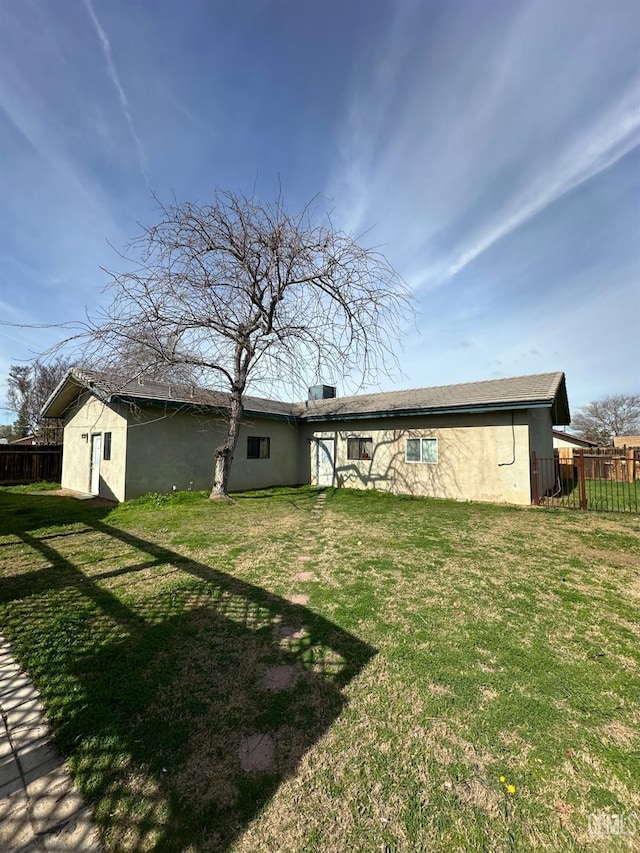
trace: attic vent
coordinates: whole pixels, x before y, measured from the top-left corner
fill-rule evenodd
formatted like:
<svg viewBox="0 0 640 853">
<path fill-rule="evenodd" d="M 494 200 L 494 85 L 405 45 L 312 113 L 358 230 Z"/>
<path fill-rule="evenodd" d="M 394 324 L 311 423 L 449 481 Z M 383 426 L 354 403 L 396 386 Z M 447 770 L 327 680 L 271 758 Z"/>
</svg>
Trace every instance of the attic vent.
<svg viewBox="0 0 640 853">
<path fill-rule="evenodd" d="M 315 400 L 330 399 L 336 397 L 336 389 L 334 386 L 322 385 L 316 385 L 309 388 L 308 400 Z"/>
</svg>

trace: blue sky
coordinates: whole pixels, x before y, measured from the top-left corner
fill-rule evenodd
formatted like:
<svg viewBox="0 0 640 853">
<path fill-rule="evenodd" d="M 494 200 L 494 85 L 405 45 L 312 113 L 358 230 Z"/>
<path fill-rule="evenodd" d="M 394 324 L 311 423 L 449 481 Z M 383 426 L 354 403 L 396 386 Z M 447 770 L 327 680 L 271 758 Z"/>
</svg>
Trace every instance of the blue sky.
<svg viewBox="0 0 640 853">
<path fill-rule="evenodd" d="M 330 197 L 336 223 L 380 246 L 414 292 L 419 313 L 399 355 L 405 375 L 381 389 L 452 383 L 564 369 L 572 408 L 609 393 L 639 391 L 640 249 L 640 6 L 636 0 L 392 0 L 244 0 L 235 4 L 213 0 L 0 0 L 0 319 L 19 324 L 46 324 L 78 319 L 101 304 L 106 277 L 99 267 L 117 265 L 114 250 L 139 233 L 138 222 L 153 223 L 152 189 L 163 199 L 206 200 L 215 186 L 273 197 L 279 178 L 290 208 L 320 193 Z M 60 332 L 0 327 L 0 408 L 9 364 L 29 358 L 59 337 Z M 14 416 L 0 409 L 0 423 Z"/>
</svg>

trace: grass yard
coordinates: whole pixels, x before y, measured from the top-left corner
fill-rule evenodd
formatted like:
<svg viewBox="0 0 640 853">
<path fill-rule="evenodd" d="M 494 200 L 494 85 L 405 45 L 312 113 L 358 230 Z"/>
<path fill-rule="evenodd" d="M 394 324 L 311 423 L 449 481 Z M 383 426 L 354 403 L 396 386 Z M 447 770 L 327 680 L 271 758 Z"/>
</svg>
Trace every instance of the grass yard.
<svg viewBox="0 0 640 853">
<path fill-rule="evenodd" d="M 600 511 L 629 512 L 640 514 L 640 481 L 626 482 L 611 480 L 591 480 L 587 479 L 585 484 L 586 488 L 586 495 L 589 509 Z"/>
<path fill-rule="evenodd" d="M 90 803 L 108 851 L 422 851 L 575 851 L 640 849 L 640 832 L 598 838 L 589 832 L 589 814 L 625 815 L 629 831 L 640 808 L 640 621 L 640 521 L 638 517 L 433 501 L 346 490 L 327 490 L 323 510 L 316 511 L 317 490 L 302 488 L 246 493 L 232 503 L 210 502 L 200 493 L 150 497 L 112 508 L 24 490 L 0 489 L 0 625 L 40 690 L 60 748 Z M 274 747 L 272 766 L 259 773 L 241 769 L 241 745 L 255 734 Z M 274 666 L 295 676 L 287 689 L 275 689 L 264 679 Z M 309 595 L 308 603 L 289 601 L 294 594 Z"/>
<path fill-rule="evenodd" d="M 640 481 L 628 482 L 618 481 L 611 479 L 585 479 L 585 493 L 588 509 L 600 512 L 632 513 L 636 515 L 640 514 Z M 544 496 L 543 505 L 559 508 L 573 508 L 578 509 L 580 505 L 580 489 L 577 480 L 562 480 L 562 492 Z"/>
</svg>

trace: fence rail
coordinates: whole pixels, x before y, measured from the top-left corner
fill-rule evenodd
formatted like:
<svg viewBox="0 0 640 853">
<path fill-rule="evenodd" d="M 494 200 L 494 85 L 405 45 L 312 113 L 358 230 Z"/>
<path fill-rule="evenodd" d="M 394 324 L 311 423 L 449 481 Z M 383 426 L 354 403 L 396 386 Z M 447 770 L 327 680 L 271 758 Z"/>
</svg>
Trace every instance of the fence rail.
<svg viewBox="0 0 640 853">
<path fill-rule="evenodd" d="M 31 446 L 9 445 L 1 445 L 0 450 L 0 483 L 5 485 L 24 484 L 41 481 L 60 482 L 62 469 L 62 445 L 39 445 Z"/>
<path fill-rule="evenodd" d="M 551 458 L 538 457 L 533 451 L 531 457 L 532 487 L 533 502 L 539 505 L 556 506 L 589 510 L 638 513 L 640 509 L 640 449 L 625 449 L 621 452 L 607 453 L 562 448 Z"/>
</svg>

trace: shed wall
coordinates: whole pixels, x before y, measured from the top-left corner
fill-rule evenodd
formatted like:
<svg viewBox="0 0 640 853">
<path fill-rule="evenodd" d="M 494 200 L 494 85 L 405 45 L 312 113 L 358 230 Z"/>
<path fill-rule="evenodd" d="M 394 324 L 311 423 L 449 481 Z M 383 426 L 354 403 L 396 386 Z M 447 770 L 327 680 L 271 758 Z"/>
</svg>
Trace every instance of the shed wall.
<svg viewBox="0 0 640 853">
<path fill-rule="evenodd" d="M 80 492 L 89 493 L 90 487 L 91 434 L 111 432 L 111 460 L 102 459 L 100 465 L 100 496 L 113 500 L 124 500 L 125 492 L 125 470 L 127 446 L 127 420 L 116 409 L 107 405 L 88 392 L 81 394 L 66 414 L 64 420 L 64 442 L 61 487 Z"/>
</svg>

